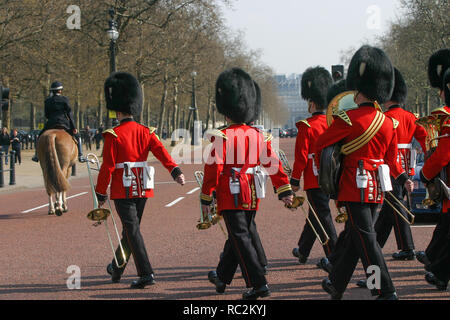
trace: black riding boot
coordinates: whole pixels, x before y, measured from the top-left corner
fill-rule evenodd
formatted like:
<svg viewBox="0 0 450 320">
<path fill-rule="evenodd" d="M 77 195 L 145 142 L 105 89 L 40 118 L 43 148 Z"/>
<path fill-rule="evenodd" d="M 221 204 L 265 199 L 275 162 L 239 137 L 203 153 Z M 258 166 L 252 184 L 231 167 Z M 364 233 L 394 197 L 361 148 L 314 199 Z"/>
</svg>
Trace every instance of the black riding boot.
<svg viewBox="0 0 450 320">
<path fill-rule="evenodd" d="M 81 162 L 85 162 L 86 160 L 83 155 L 82 150 L 82 144 L 81 137 L 77 136 L 79 137 L 76 137 L 78 149 L 78 160 Z"/>
<path fill-rule="evenodd" d="M 35 153 L 31 160 L 35 162 L 39 162 L 38 156 L 37 153 L 37 141 L 36 139 L 35 148 Z"/>
</svg>

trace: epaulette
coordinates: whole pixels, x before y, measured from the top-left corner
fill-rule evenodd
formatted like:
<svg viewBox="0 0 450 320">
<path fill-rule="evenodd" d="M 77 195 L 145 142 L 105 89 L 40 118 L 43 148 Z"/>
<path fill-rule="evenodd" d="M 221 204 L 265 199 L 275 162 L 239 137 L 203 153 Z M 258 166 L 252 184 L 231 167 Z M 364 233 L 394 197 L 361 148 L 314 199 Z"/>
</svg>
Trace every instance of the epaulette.
<svg viewBox="0 0 450 320">
<path fill-rule="evenodd" d="M 399 121 L 394 118 L 391 118 L 393 122 L 394 128 L 394 129 L 398 129 L 397 128 L 399 125 Z"/>
<path fill-rule="evenodd" d="M 337 112 L 333 113 L 333 115 L 338 117 L 348 124 L 348 125 L 352 126 L 352 123 L 346 112 L 343 110 L 338 110 Z"/>
<path fill-rule="evenodd" d="M 435 109 L 430 113 L 433 115 L 450 115 L 450 112 L 444 107 L 440 107 L 436 109 Z"/>
<path fill-rule="evenodd" d="M 114 129 L 107 129 L 103 131 L 103 135 L 104 134 L 108 133 L 113 135 L 113 136 L 117 138 L 119 136 L 115 133 Z"/>
<path fill-rule="evenodd" d="M 219 130 L 220 130 L 220 131 L 228 128 L 230 126 L 228 125 L 224 125 L 216 129 Z"/>
<path fill-rule="evenodd" d="M 306 124 L 310 129 L 311 126 L 308 122 L 307 120 L 301 120 L 296 123 L 298 124 L 303 123 Z"/>
<path fill-rule="evenodd" d="M 150 134 L 156 133 L 154 132 L 158 129 L 154 127 L 149 127 L 149 130 Z"/>
<path fill-rule="evenodd" d="M 420 118 L 420 114 L 418 113 L 413 113 L 416 118 L 419 119 Z"/>
<path fill-rule="evenodd" d="M 210 141 L 212 137 L 217 137 L 221 138 L 225 140 L 227 140 L 227 136 L 221 130 L 217 129 L 211 129 L 207 131 L 205 135 Z"/>
<path fill-rule="evenodd" d="M 264 142 L 268 142 L 273 140 L 273 135 L 270 133 L 264 132 Z"/>
</svg>

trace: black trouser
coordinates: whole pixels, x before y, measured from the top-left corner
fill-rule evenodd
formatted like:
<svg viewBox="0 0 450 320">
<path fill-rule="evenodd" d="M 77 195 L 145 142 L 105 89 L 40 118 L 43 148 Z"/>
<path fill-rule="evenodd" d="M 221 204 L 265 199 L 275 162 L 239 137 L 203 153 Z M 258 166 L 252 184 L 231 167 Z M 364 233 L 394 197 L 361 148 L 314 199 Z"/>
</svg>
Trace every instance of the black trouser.
<svg viewBox="0 0 450 320">
<path fill-rule="evenodd" d="M 383 248 L 388 239 L 393 227 L 394 231 L 398 250 L 414 250 L 414 243 L 411 230 L 410 225 L 403 220 L 386 201 L 387 200 L 394 205 L 394 206 L 407 220 L 409 217 L 405 211 L 392 196 L 387 193 L 385 195 L 386 199 L 384 202 L 375 225 L 375 230 L 377 234 L 377 240 L 381 247 Z M 391 177 L 391 179 L 393 190 L 391 193 L 406 206 L 404 199 L 404 187 L 400 185 Z"/>
<path fill-rule="evenodd" d="M 232 210 L 227 210 L 221 212 L 227 228 L 228 234 L 228 238 L 224 246 L 223 254 L 217 267 L 217 273 L 220 280 L 227 284 L 231 284 L 238 265 L 239 265 L 244 279 L 248 288 L 253 287 L 257 288 L 268 283 L 264 275 L 264 268 L 260 261 L 257 250 L 254 243 L 259 242 L 259 237 L 254 220 L 256 211 Z"/>
<path fill-rule="evenodd" d="M 21 164 L 21 150 L 20 146 L 17 148 L 13 148 L 11 149 L 15 151 L 15 162 L 16 164 L 18 160 L 19 164 Z"/>
<path fill-rule="evenodd" d="M 258 231 L 253 234 L 253 239 L 252 237 L 254 247 L 257 252 L 258 258 L 262 266 L 265 267 L 269 264 L 268 263 L 264 248 L 260 239 Z M 256 226 L 254 220 L 253 223 L 253 224 L 256 231 Z"/>
<path fill-rule="evenodd" d="M 121 220 L 123 228 L 121 244 L 122 244 L 127 260 L 128 260 L 132 253 L 139 277 L 153 274 L 153 270 L 149 261 L 143 238 L 140 231 L 140 224 L 147 199 L 145 198 L 135 198 L 133 199 L 124 199 L 114 200 L 115 206 Z M 120 248 L 117 248 L 116 255 L 120 266 L 124 262 Z M 115 262 L 113 258 L 113 266 L 117 267 Z"/>
<path fill-rule="evenodd" d="M 348 235 L 348 230 L 347 226 L 345 226 L 344 230 L 340 233 L 337 239 L 334 250 L 327 257 L 330 263 L 333 265 L 337 262 L 340 256 L 344 250 L 345 249 L 345 245 L 346 239 Z M 345 222 L 348 223 L 348 222 L 349 221 Z"/>
<path fill-rule="evenodd" d="M 345 227 L 346 236 L 343 245 L 342 251 L 333 267 L 332 271 L 329 278 L 338 292 L 344 292 L 351 278 L 359 259 L 361 259 L 365 271 L 367 271 L 369 266 L 378 266 L 380 269 L 380 289 L 371 291 L 373 295 L 387 294 L 396 292 L 390 276 L 380 247 L 376 239 L 376 235 L 374 227 L 374 220 L 378 205 L 376 204 L 363 204 L 355 202 L 345 202 L 348 215 L 348 220 Z"/>
<path fill-rule="evenodd" d="M 450 279 L 450 210 L 448 210 L 447 213 L 442 213 L 440 219 L 433 235 L 433 239 L 436 234 L 441 238 L 441 245 L 439 249 L 437 254 L 433 258 L 429 267 L 429 269 L 439 280 L 444 281 L 448 283 Z"/>
<path fill-rule="evenodd" d="M 320 221 L 329 237 L 329 240 L 327 244 L 322 247 L 327 257 L 334 251 L 337 239 L 337 234 L 333 222 L 329 205 L 330 198 L 320 189 L 311 189 L 306 191 L 307 197 L 311 205 L 314 209 Z M 306 221 L 303 231 L 298 242 L 299 251 L 304 257 L 308 257 L 316 239 L 317 238 L 310 224 Z M 321 238 L 322 242 L 325 240 L 325 237 L 311 209 L 310 208 L 308 215 L 309 219 L 312 223 L 317 232 Z"/>
<path fill-rule="evenodd" d="M 450 252 L 450 211 L 447 211 L 447 213 L 441 213 L 438 222 L 436 226 L 431 240 L 425 252 L 427 256 L 430 261 L 432 266 L 440 263 L 438 262 L 445 258 L 445 253 Z"/>
</svg>

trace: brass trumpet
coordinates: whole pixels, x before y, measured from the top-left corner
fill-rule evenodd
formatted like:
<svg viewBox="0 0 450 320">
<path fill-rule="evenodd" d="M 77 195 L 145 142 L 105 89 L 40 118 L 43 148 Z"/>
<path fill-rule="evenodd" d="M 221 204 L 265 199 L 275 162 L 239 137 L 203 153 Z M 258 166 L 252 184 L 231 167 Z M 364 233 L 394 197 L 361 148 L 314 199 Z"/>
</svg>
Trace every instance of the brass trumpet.
<svg viewBox="0 0 450 320">
<path fill-rule="evenodd" d="M 125 266 L 127 262 L 126 255 L 120 240 L 120 236 L 118 230 L 112 211 L 111 205 L 109 199 L 108 200 L 109 209 L 103 208 L 99 208 L 99 206 L 92 177 L 91 170 L 100 170 L 99 160 L 95 154 L 90 153 L 86 157 L 86 161 L 93 200 L 93 209 L 87 215 L 88 219 L 96 222 L 93 226 L 97 226 L 104 223 L 115 261 L 117 266 L 121 268 Z M 111 217 L 117 238 L 118 238 L 119 245 L 123 259 L 123 263 L 119 265 L 117 257 L 115 253 L 115 249 L 113 244 L 107 222 L 108 217 Z M 91 168 L 90 163 L 97 165 L 97 168 Z"/>
<path fill-rule="evenodd" d="M 426 157 L 428 157 L 437 149 L 438 143 L 440 139 L 448 137 L 450 135 L 446 134 L 439 137 L 439 133 L 441 128 L 441 115 L 431 115 L 420 118 L 415 123 L 419 125 L 425 129 L 427 133 L 426 146 Z M 445 183 L 441 180 L 437 178 L 427 185 L 426 190 L 426 196 L 422 203 L 423 205 L 428 207 L 435 205 L 441 201 L 444 193 L 449 190 Z"/>
<path fill-rule="evenodd" d="M 345 207 L 337 207 L 339 214 L 336 216 L 335 221 L 337 223 L 341 223 L 339 224 L 346 223 L 348 219 L 348 214 Z"/>
<path fill-rule="evenodd" d="M 385 200 L 399 216 L 399 217 L 403 219 L 407 224 L 412 225 L 414 224 L 415 218 L 414 214 L 398 199 L 392 193 L 388 191 L 389 192 L 385 192 L 388 194 L 402 207 L 409 216 L 411 216 L 411 221 L 410 221 L 385 197 L 384 202 Z"/>
<path fill-rule="evenodd" d="M 214 199 L 212 204 L 210 205 L 210 209 L 211 213 L 206 217 L 205 218 L 202 211 L 197 225 L 197 229 L 201 230 L 205 230 L 208 229 L 214 225 L 219 224 L 220 228 L 221 228 L 223 233 L 225 234 L 225 232 L 220 222 L 222 218 L 221 216 L 217 214 L 217 206 L 216 199 Z M 196 171 L 194 174 L 195 178 L 197 182 L 200 187 L 201 188 L 203 184 L 204 173 L 201 171 Z"/>
<path fill-rule="evenodd" d="M 285 205 L 285 207 L 293 211 L 300 207 L 304 213 L 306 220 L 309 224 L 316 236 L 321 245 L 323 246 L 327 245 L 330 239 L 324 228 L 313 207 L 306 197 L 294 195 L 294 199 L 292 205 Z M 278 150 L 277 153 L 283 167 L 283 169 L 288 175 L 290 177 L 292 173 L 292 169 L 283 150 Z M 304 202 L 306 202 L 310 209 L 322 232 L 324 236 L 325 240 L 322 240 L 317 230 L 312 222 L 309 218 L 309 214 L 303 207 Z"/>
</svg>

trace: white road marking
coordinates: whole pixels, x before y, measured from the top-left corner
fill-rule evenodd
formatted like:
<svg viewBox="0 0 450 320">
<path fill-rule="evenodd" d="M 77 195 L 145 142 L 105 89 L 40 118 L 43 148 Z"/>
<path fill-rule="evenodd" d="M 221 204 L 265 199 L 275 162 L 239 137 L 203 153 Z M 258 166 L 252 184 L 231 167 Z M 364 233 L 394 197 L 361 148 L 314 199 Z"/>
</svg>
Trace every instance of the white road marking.
<svg viewBox="0 0 450 320">
<path fill-rule="evenodd" d="M 26 210 L 20 213 L 28 213 L 33 211 L 39 209 L 46 207 L 50 206 L 49 205 L 48 203 L 44 205 L 43 205 L 27 210 Z M 69 199 L 73 198 L 87 194 L 89 193 L 87 192 L 82 192 L 84 193 L 80 193 L 72 196 L 67 197 L 67 199 Z"/>
<path fill-rule="evenodd" d="M 189 195 L 194 193 L 199 190 L 201 189 L 198 187 L 186 193 Z"/>
<path fill-rule="evenodd" d="M 184 197 L 181 197 L 172 202 L 166 205 L 165 207 L 171 207 L 177 203 L 184 199 Z"/>
<path fill-rule="evenodd" d="M 434 228 L 437 226 L 435 225 L 418 225 L 414 226 L 414 225 L 410 227 L 415 228 Z"/>
<path fill-rule="evenodd" d="M 173 181 L 170 181 L 166 182 L 155 182 L 155 185 L 159 185 L 170 184 L 177 184 L 177 182 Z M 185 183 L 193 183 L 195 182 L 196 184 L 196 181 L 185 181 Z"/>
</svg>

